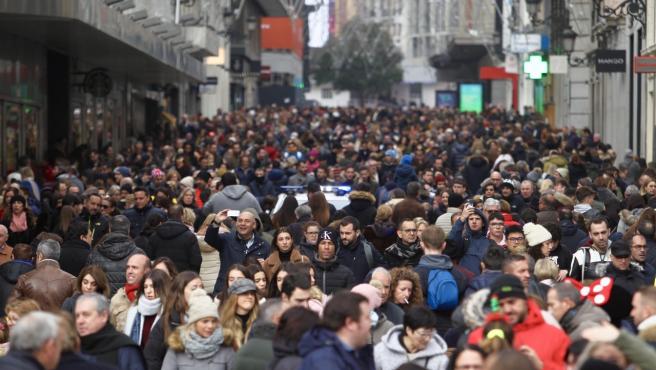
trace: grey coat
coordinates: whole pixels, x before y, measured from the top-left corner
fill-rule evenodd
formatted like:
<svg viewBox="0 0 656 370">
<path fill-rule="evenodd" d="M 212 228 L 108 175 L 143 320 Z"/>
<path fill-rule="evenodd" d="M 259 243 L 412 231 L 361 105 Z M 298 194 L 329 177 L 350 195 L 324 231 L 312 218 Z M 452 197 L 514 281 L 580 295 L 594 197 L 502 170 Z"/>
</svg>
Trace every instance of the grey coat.
<svg viewBox="0 0 656 370">
<path fill-rule="evenodd" d="M 585 329 L 598 326 L 604 321 L 610 322 L 610 318 L 606 312 L 601 308 L 592 304 L 589 300 L 584 300 L 579 306 L 572 309 L 565 314 L 561 320 L 560 324 L 572 341 L 575 341 L 582 338 L 581 335 Z"/>
<path fill-rule="evenodd" d="M 212 357 L 207 359 L 201 360 L 194 359 L 185 352 L 177 352 L 169 348 L 162 364 L 161 370 L 177 370 L 181 369 L 188 370 L 227 370 L 231 368 L 231 364 L 235 353 L 231 347 L 222 346 L 220 350 Z"/>
<path fill-rule="evenodd" d="M 403 325 L 397 325 L 391 329 L 383 337 L 381 342 L 374 347 L 374 357 L 376 360 L 376 370 L 393 370 L 408 362 L 433 370 L 443 370 L 447 369 L 449 361 L 447 354 L 447 346 L 443 339 L 438 335 L 434 334 L 432 339 L 424 350 L 412 354 L 408 354 L 401 344 L 399 336 L 403 334 Z"/>
</svg>

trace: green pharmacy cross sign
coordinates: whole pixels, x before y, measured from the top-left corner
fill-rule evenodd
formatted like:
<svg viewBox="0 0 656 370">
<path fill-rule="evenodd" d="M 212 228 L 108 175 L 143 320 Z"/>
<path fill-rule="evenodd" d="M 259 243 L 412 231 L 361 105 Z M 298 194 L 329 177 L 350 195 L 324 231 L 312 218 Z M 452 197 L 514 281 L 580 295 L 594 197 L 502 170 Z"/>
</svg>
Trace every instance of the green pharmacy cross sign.
<svg viewBox="0 0 656 370">
<path fill-rule="evenodd" d="M 547 61 L 544 61 L 542 55 L 531 55 L 528 60 L 524 62 L 523 67 L 524 65 L 524 73 L 528 74 L 529 78 L 534 80 L 542 78 L 544 74 L 547 74 L 549 66 Z"/>
</svg>

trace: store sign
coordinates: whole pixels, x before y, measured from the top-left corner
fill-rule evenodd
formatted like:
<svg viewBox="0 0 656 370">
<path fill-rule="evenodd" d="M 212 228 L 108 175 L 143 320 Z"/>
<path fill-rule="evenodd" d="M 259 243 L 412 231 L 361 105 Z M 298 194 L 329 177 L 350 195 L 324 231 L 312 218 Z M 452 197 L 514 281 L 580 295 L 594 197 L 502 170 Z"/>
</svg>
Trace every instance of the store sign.
<svg viewBox="0 0 656 370">
<path fill-rule="evenodd" d="M 111 78 L 108 74 L 106 70 L 102 68 L 96 68 L 86 73 L 84 78 L 83 85 L 83 89 L 85 93 L 88 93 L 95 97 L 106 97 L 112 91 L 113 83 Z"/>
<path fill-rule="evenodd" d="M 549 65 L 547 61 L 545 61 L 541 55 L 531 55 L 524 63 L 524 73 L 528 75 L 529 78 L 535 80 L 540 79 L 549 72 Z"/>
<path fill-rule="evenodd" d="M 595 60 L 596 72 L 599 73 L 626 72 L 626 50 L 597 50 L 595 54 Z"/>
<path fill-rule="evenodd" d="M 482 112 L 483 108 L 483 85 L 479 83 L 464 83 L 459 85 L 459 107 L 461 112 L 474 112 L 478 113 Z"/>
<path fill-rule="evenodd" d="M 656 56 L 634 56 L 634 73 L 656 73 Z"/>
<path fill-rule="evenodd" d="M 542 48 L 542 36 L 539 34 L 512 34 L 511 39 L 511 52 L 516 53 L 527 53 L 539 50 Z"/>
</svg>

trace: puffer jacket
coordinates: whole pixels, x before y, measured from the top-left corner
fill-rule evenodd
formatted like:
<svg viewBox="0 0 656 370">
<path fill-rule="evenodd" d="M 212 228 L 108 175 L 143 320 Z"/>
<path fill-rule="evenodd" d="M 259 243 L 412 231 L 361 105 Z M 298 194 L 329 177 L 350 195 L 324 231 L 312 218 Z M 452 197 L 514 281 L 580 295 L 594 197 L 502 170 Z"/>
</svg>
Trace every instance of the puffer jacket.
<svg viewBox="0 0 656 370">
<path fill-rule="evenodd" d="M 336 257 L 327 262 L 317 260 L 316 255 L 312 258 L 312 262 L 316 270 L 316 284 L 326 295 L 330 295 L 342 289 L 350 289 L 355 283 L 353 272 L 348 268 L 338 262 Z"/>
<path fill-rule="evenodd" d="M 12 292 L 20 276 L 34 269 L 34 266 L 31 261 L 25 260 L 11 260 L 0 265 L 0 317 L 5 316 L 4 308 L 8 299 Z"/>
<path fill-rule="evenodd" d="M 513 343 L 513 347 L 518 350 L 525 345 L 533 349 L 543 364 L 543 370 L 562 370 L 564 366 L 564 361 L 566 353 L 570 343 L 569 337 L 560 329 L 545 322 L 543 316 L 537 303 L 530 299 L 527 301 L 528 307 L 528 311 L 523 321 L 514 325 L 513 330 L 514 338 Z M 479 327 L 470 333 L 467 341 L 471 344 L 478 344 L 483 336 L 483 327 Z M 549 341 L 544 339 L 549 337 Z"/>
<path fill-rule="evenodd" d="M 220 192 L 213 194 L 205 204 L 203 210 L 205 214 L 216 213 L 225 209 L 242 211 L 247 208 L 254 208 L 259 214 L 262 210 L 259 203 L 253 194 L 249 192 L 248 187 L 241 185 L 231 185 L 226 187 Z"/>
<path fill-rule="evenodd" d="M 376 370 L 393 370 L 404 364 L 409 362 L 413 364 L 418 365 L 426 369 L 445 370 L 448 366 L 447 346 L 443 339 L 437 334 L 433 335 L 426 348 L 411 355 L 413 359 L 409 361 L 409 355 L 401 344 L 400 336 L 404 335 L 403 325 L 397 325 L 390 330 L 374 348 L 374 356 L 376 360 Z"/>
<path fill-rule="evenodd" d="M 197 235 L 198 242 L 201 253 L 202 261 L 199 274 L 206 292 L 210 294 L 213 292 L 213 288 L 218 276 L 220 265 L 220 259 L 219 252 L 208 244 L 204 239 L 204 235 Z"/>
<path fill-rule="evenodd" d="M 483 226 L 481 231 L 474 233 L 469 229 L 469 225 L 458 218 L 448 235 L 447 239 L 451 240 L 456 247 L 464 253 L 459 265 L 470 271 L 475 275 L 480 275 L 480 264 L 490 245 L 490 240 L 486 237 L 488 228 L 488 222 L 482 211 L 475 209 L 476 214 L 480 216 L 483 222 Z"/>
<path fill-rule="evenodd" d="M 149 250 L 146 251 L 149 257 L 154 260 L 160 257 L 169 257 L 175 264 L 178 271 L 183 271 L 190 270 L 198 273 L 201 265 L 202 259 L 196 236 L 187 226 L 178 221 L 171 220 L 161 224 L 155 228 L 155 232 L 150 236 L 148 244 Z"/>
<path fill-rule="evenodd" d="M 133 241 L 129 236 L 122 233 L 110 232 L 101 239 L 96 247 L 89 256 L 87 265 L 96 265 L 100 266 L 107 276 L 111 289 L 112 295 L 125 284 L 126 280 L 125 276 L 126 264 L 129 257 L 135 254 L 145 254 L 144 251 L 137 247 Z"/>
<path fill-rule="evenodd" d="M 602 322 L 606 321 L 606 322 L 610 321 L 610 318 L 604 310 L 594 305 L 588 300 L 584 300 L 581 304 L 567 312 L 561 319 L 560 323 L 563 329 L 565 330 L 572 341 L 576 341 L 582 338 L 581 334 L 585 329 L 593 327 L 600 326 Z"/>
<path fill-rule="evenodd" d="M 361 228 L 374 223 L 377 210 L 375 206 L 376 200 L 372 193 L 364 191 L 352 191 L 349 195 L 350 204 L 342 209 L 347 215 L 354 217 L 359 221 Z"/>
<path fill-rule="evenodd" d="M 54 260 L 46 259 L 37 264 L 36 269 L 22 275 L 18 279 L 11 297 L 16 298 L 24 297 L 33 299 L 37 301 L 42 310 L 53 311 L 60 309 L 65 299 L 74 294 L 76 278 L 72 275 L 60 269 L 59 263 Z"/>
<path fill-rule="evenodd" d="M 299 352 L 303 359 L 300 370 L 311 370 L 324 369 L 328 367 L 335 370 L 374 370 L 375 366 L 372 346 L 368 345 L 355 351 L 348 351 L 342 344 L 334 332 L 322 327 L 315 327 L 304 334 L 298 346 Z"/>
</svg>

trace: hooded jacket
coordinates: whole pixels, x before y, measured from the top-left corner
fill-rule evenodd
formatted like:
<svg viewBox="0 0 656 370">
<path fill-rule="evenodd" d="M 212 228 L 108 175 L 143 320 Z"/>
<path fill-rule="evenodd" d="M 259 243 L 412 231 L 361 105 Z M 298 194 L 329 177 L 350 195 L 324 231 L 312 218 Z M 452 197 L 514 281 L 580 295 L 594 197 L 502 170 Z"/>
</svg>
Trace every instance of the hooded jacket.
<svg viewBox="0 0 656 370">
<path fill-rule="evenodd" d="M 361 228 L 374 223 L 377 210 L 375 206 L 376 200 L 373 194 L 365 191 L 352 191 L 349 196 L 350 204 L 342 209 L 347 215 L 355 217 L 359 221 Z"/>
<path fill-rule="evenodd" d="M 85 266 L 92 248 L 86 241 L 79 239 L 70 239 L 61 244 L 61 249 L 60 258 L 59 258 L 61 269 L 75 276 L 79 275 L 81 269 Z"/>
<path fill-rule="evenodd" d="M 146 251 L 149 257 L 153 260 L 160 257 L 169 257 L 175 264 L 178 271 L 183 271 L 190 270 L 198 273 L 200 270 L 202 259 L 197 239 L 195 235 L 187 226 L 180 222 L 171 220 L 165 222 L 158 226 L 150 237 L 148 242 L 149 250 Z"/>
<path fill-rule="evenodd" d="M 395 169 L 393 181 L 396 183 L 399 188 L 405 190 L 407 186 L 407 184 L 413 181 L 419 181 L 415 169 L 411 165 L 407 164 L 399 164 Z"/>
<path fill-rule="evenodd" d="M 317 260 L 316 254 L 312 258 L 312 262 L 316 270 L 316 284 L 326 295 L 330 295 L 342 289 L 349 289 L 355 285 L 355 279 L 352 271 L 347 267 L 339 263 L 336 256 L 331 260 L 326 262 Z"/>
<path fill-rule="evenodd" d="M 561 243 L 571 254 L 575 253 L 582 240 L 586 238 L 588 235 L 570 220 L 564 219 L 560 221 L 560 225 L 562 233 Z"/>
<path fill-rule="evenodd" d="M 374 370 L 375 366 L 373 354 L 373 347 L 369 345 L 357 350 L 348 350 L 334 332 L 322 327 L 316 327 L 305 333 L 298 345 L 300 354 L 303 358 L 301 365 L 300 370 L 311 370 L 324 369 L 328 367 L 335 370 Z"/>
<path fill-rule="evenodd" d="M 488 159 L 480 155 L 475 155 L 466 160 L 463 175 L 470 193 L 476 193 L 480 190 L 481 184 L 488 176 L 490 172 L 490 165 Z"/>
<path fill-rule="evenodd" d="M 376 370 L 393 370 L 406 363 L 411 363 L 427 369 L 443 370 L 447 369 L 449 361 L 447 354 L 447 346 L 443 339 L 435 333 L 425 349 L 412 354 L 408 353 L 401 343 L 401 338 L 404 334 L 403 325 L 396 325 L 383 336 L 382 341 L 375 346 L 374 351 L 374 357 L 376 360 Z"/>
<path fill-rule="evenodd" d="M 604 310 L 594 305 L 588 300 L 583 300 L 581 304 L 571 309 L 561 318 L 560 323 L 562 327 L 568 334 L 572 341 L 576 341 L 582 338 L 581 334 L 586 329 L 598 326 L 605 321 L 610 321 L 610 318 Z"/>
<path fill-rule="evenodd" d="M 144 251 L 137 247 L 131 238 L 126 234 L 115 232 L 110 232 L 101 239 L 89 256 L 87 265 L 94 264 L 100 266 L 107 276 L 111 289 L 111 296 L 126 283 L 125 273 L 127 261 L 129 257 L 135 254 L 145 254 Z"/>
<path fill-rule="evenodd" d="M 216 213 L 226 209 L 233 210 L 237 210 L 241 211 L 247 208 L 254 208 L 260 214 L 262 210 L 259 203 L 253 194 L 249 192 L 248 187 L 241 185 L 231 185 L 226 187 L 220 192 L 213 194 L 205 204 L 203 210 L 205 214 Z"/>
<path fill-rule="evenodd" d="M 470 230 L 468 222 L 464 222 L 458 218 L 448 235 L 448 239 L 451 240 L 456 248 L 460 249 L 463 256 L 459 265 L 470 271 L 475 275 L 480 275 L 480 264 L 490 245 L 490 240 L 486 237 L 488 228 L 488 223 L 487 219 L 480 209 L 473 210 L 482 219 L 482 229 L 475 233 Z"/>
<path fill-rule="evenodd" d="M 564 368 L 565 356 L 570 343 L 570 339 L 562 330 L 550 325 L 545 322 L 539 307 L 534 301 L 529 299 L 527 302 L 527 314 L 523 321 L 513 325 L 513 335 L 514 333 L 513 347 L 518 350 L 524 345 L 528 346 L 534 350 L 539 358 L 543 363 L 543 370 L 561 370 Z M 479 327 L 470 333 L 468 340 L 469 344 L 478 344 L 481 340 L 483 336 L 483 327 Z"/>
<path fill-rule="evenodd" d="M 10 295 L 20 276 L 34 269 L 34 267 L 31 261 L 21 260 L 11 260 L 0 265 L 0 306 L 2 309 L 0 312 L 0 316 L 5 316 L 4 308 Z"/>
</svg>

